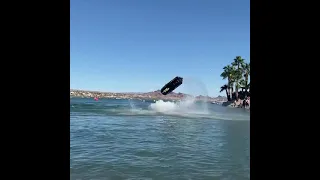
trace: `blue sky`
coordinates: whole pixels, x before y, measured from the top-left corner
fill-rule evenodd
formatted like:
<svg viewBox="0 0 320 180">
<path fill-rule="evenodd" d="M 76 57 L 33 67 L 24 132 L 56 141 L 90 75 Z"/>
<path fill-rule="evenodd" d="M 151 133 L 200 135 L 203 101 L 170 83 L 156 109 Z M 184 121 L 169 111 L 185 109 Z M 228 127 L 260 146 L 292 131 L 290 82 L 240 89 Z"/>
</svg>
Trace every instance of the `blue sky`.
<svg viewBox="0 0 320 180">
<path fill-rule="evenodd" d="M 70 78 L 70 88 L 77 89 L 94 90 L 120 92 L 145 92 L 159 89 L 166 83 L 176 76 L 180 76 L 189 79 L 196 79 L 206 85 L 209 96 L 225 95 L 225 93 L 219 93 L 220 88 L 226 81 L 221 79 L 220 75 L 224 66 L 232 62 L 235 56 L 242 56 L 248 63 L 250 59 L 250 0 L 245 0 L 71 0 L 70 25 L 70 57 L 71 61 Z M 179 92 L 190 91 L 190 88 L 182 85 L 174 91 Z"/>
</svg>

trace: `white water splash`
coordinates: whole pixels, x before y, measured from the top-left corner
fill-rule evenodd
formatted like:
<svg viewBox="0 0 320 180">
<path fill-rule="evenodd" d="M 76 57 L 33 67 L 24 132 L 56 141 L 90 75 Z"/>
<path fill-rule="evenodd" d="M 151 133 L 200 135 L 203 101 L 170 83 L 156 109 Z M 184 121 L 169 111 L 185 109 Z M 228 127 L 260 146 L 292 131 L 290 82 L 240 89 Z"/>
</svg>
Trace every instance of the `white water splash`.
<svg viewBox="0 0 320 180">
<path fill-rule="evenodd" d="M 153 116 L 159 113 L 163 115 L 184 117 L 189 118 L 203 118 L 212 119 L 229 120 L 233 120 L 237 119 L 242 120 L 242 118 L 238 118 L 233 116 L 232 114 L 228 115 L 219 115 L 213 111 L 208 108 L 207 98 L 206 98 L 208 94 L 207 89 L 203 82 L 201 80 L 193 78 L 184 78 L 184 82 L 180 89 L 185 93 L 191 95 L 191 96 L 186 97 L 182 100 L 177 102 L 165 101 L 161 100 L 155 101 L 151 103 L 142 101 L 143 103 L 147 103 L 149 104 L 147 109 L 137 102 L 129 100 L 130 107 L 130 111 L 119 110 L 118 114 L 124 115 Z M 202 99 L 197 101 L 195 96 L 202 95 Z"/>
<path fill-rule="evenodd" d="M 195 114 L 208 114 L 208 109 L 204 108 L 201 105 L 197 104 L 194 97 L 188 97 L 176 103 L 174 102 L 166 102 L 162 100 L 157 101 L 154 103 L 153 103 L 150 105 L 150 109 L 156 112 L 158 112 L 166 114 L 174 114 L 178 115 Z"/>
</svg>

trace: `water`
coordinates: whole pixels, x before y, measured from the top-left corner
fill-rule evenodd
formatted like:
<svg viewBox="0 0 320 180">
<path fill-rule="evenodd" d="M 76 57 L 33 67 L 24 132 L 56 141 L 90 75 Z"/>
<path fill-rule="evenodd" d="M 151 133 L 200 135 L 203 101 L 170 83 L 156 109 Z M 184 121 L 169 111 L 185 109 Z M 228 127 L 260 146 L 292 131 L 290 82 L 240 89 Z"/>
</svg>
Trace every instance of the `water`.
<svg viewBox="0 0 320 180">
<path fill-rule="evenodd" d="M 208 104 L 205 109 L 200 103 L 196 103 L 191 99 L 175 103 L 161 101 L 119 100 L 110 100 L 102 99 L 98 101 L 88 99 L 70 98 L 70 179 L 99 179 L 103 180 L 114 179 L 152 179 L 156 180 L 167 179 L 177 180 L 182 179 L 234 180 L 250 179 L 250 155 L 249 112 L 243 109 L 234 109 L 212 104 Z"/>
</svg>

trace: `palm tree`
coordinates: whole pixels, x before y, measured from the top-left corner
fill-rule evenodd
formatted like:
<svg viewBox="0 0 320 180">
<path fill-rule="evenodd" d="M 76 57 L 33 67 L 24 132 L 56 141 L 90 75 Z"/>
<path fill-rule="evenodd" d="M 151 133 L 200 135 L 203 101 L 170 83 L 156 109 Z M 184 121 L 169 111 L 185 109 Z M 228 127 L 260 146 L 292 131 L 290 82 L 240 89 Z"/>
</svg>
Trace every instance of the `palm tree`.
<svg viewBox="0 0 320 180">
<path fill-rule="evenodd" d="M 232 76 L 234 73 L 234 67 L 233 67 L 229 65 L 226 66 L 222 69 L 224 70 L 220 76 L 224 79 L 228 79 L 228 84 L 227 84 L 229 89 L 231 90 L 231 92 L 229 91 L 230 92 L 229 95 L 229 96 L 233 94 L 233 84 L 234 80 Z"/>
<path fill-rule="evenodd" d="M 233 63 L 232 61 L 232 66 L 237 68 L 235 69 L 237 70 L 235 70 L 233 75 L 235 82 L 235 90 L 236 92 L 235 91 L 236 100 L 238 100 L 238 90 L 240 85 L 239 82 L 241 80 L 243 71 L 241 67 L 242 67 L 244 63 L 244 59 L 241 58 L 241 56 L 236 56 L 236 58 L 235 58 Z"/>
<path fill-rule="evenodd" d="M 235 99 L 234 92 L 234 88 L 236 81 L 236 76 L 235 76 L 236 71 L 233 66 L 231 73 L 230 84 L 231 98 L 233 101 Z"/>
<path fill-rule="evenodd" d="M 245 64 L 244 61 L 246 59 L 242 59 L 241 56 L 236 56 L 236 57 L 232 63 L 232 67 L 233 66 L 237 67 L 237 69 L 241 69 L 241 67 Z"/>
<path fill-rule="evenodd" d="M 244 63 L 245 59 L 244 59 L 240 56 L 236 56 L 236 57 L 231 64 L 224 67 L 223 70 L 224 70 L 220 76 L 224 79 L 225 79 L 229 80 L 227 84 L 221 87 L 221 92 L 227 88 L 226 94 L 227 93 L 228 93 L 230 98 L 227 98 L 229 102 L 229 99 L 234 100 L 234 99 L 239 100 L 239 96 L 241 99 L 243 97 L 242 96 L 248 94 L 248 89 L 250 92 L 250 84 L 249 80 L 250 72 L 250 63 Z M 242 93 L 241 97 L 239 95 L 239 90 L 240 86 L 242 89 L 241 91 Z M 233 89 L 235 86 L 235 93 L 233 93 Z M 242 90 L 245 89 L 245 92 Z"/>
<path fill-rule="evenodd" d="M 230 95 L 228 91 L 229 91 L 229 86 L 226 84 L 222 86 L 221 87 L 220 93 L 225 90 L 226 92 L 227 97 L 228 101 L 232 100 L 230 99 Z"/>
<path fill-rule="evenodd" d="M 248 81 L 250 74 L 250 63 L 243 63 L 242 66 L 243 73 L 244 79 L 244 84 L 242 84 L 245 88 L 245 93 L 247 93 L 248 87 L 248 85 L 249 81 Z"/>
</svg>

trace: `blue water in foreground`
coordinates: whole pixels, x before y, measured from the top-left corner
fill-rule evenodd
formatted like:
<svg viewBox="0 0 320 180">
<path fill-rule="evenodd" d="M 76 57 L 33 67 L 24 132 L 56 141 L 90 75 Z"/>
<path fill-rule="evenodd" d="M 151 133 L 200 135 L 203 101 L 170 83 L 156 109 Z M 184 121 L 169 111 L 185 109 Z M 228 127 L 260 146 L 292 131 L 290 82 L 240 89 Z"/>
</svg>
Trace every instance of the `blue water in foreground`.
<svg viewBox="0 0 320 180">
<path fill-rule="evenodd" d="M 223 107 L 218 105 L 203 103 L 196 103 L 191 100 L 187 100 L 180 103 L 146 101 L 136 100 L 102 100 L 96 101 L 90 99 L 70 98 L 70 178 L 76 180 L 86 180 L 93 179 L 98 180 L 137 179 L 160 180 L 164 179 L 183 180 L 193 179 L 210 180 L 239 180 L 250 179 L 250 126 L 250 112 L 246 110 Z"/>
</svg>

